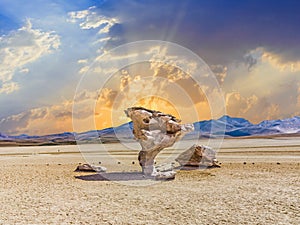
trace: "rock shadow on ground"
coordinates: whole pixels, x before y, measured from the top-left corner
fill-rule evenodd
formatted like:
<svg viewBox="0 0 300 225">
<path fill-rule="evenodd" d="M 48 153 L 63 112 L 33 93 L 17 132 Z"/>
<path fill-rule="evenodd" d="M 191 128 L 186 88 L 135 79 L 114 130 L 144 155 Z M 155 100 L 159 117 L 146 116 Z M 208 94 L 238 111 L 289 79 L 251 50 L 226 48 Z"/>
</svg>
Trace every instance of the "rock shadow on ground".
<svg viewBox="0 0 300 225">
<path fill-rule="evenodd" d="M 132 181 L 139 180 L 156 179 L 153 177 L 146 176 L 141 172 L 113 172 L 109 173 L 100 173 L 88 175 L 85 175 L 75 176 L 76 179 L 79 179 L 87 181 Z"/>
</svg>

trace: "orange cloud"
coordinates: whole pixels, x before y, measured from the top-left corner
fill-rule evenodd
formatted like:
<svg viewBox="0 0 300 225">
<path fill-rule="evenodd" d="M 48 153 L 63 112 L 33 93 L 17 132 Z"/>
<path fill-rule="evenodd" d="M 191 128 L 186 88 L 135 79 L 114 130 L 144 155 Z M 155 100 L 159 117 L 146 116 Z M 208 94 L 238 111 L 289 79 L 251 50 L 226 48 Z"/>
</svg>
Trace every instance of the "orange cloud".
<svg viewBox="0 0 300 225">
<path fill-rule="evenodd" d="M 208 118 L 210 113 L 209 105 L 205 95 L 198 84 L 187 74 L 176 68 L 164 65 L 157 70 L 150 67 L 148 62 L 142 65 L 140 64 L 130 66 L 121 70 L 108 80 L 101 92 L 96 104 L 95 113 L 95 117 L 97 129 L 102 129 L 109 126 L 117 126 L 123 123 L 128 122 L 128 118 L 124 114 L 123 110 L 129 107 L 136 106 L 141 106 L 161 111 L 172 114 L 187 122 L 193 122 L 199 120 L 200 117 L 204 118 Z M 196 108 L 194 104 L 198 104 Z"/>
<path fill-rule="evenodd" d="M 7 117 L 0 121 L 1 128 L 8 134 L 29 134 L 33 135 L 40 134 L 46 134 L 62 132 L 69 131 L 73 131 L 72 122 L 72 102 L 64 102 L 63 104 L 46 107 L 31 109 L 31 110 Z"/>
<path fill-rule="evenodd" d="M 241 94 L 237 92 L 235 92 L 227 94 L 226 99 L 226 103 L 227 111 L 230 116 L 238 117 L 242 117 L 246 118 L 255 123 L 261 122 L 262 120 L 277 119 L 279 118 L 282 112 L 278 104 L 270 102 L 265 98 L 260 98 L 260 99 L 255 95 L 253 95 L 249 97 L 245 97 L 241 95 Z"/>
<path fill-rule="evenodd" d="M 117 95 L 117 92 L 113 90 L 108 88 L 105 88 L 101 90 L 97 103 L 97 107 L 104 107 L 111 108 Z"/>
</svg>

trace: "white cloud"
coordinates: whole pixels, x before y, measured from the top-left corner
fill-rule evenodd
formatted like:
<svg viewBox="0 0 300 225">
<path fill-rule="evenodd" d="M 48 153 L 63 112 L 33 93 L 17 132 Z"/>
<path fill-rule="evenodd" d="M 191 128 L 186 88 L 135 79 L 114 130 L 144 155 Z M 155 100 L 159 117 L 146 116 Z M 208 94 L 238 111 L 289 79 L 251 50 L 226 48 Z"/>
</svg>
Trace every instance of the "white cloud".
<svg viewBox="0 0 300 225">
<path fill-rule="evenodd" d="M 29 73 L 29 69 L 27 68 L 23 68 L 18 71 L 21 73 Z"/>
<path fill-rule="evenodd" d="M 5 94 L 9 94 L 19 89 L 19 85 L 17 83 L 13 82 L 9 82 L 7 83 L 3 83 L 2 87 L 1 85 L 0 88 L 0 94 L 4 93 Z"/>
<path fill-rule="evenodd" d="M 72 23 L 75 23 L 80 22 L 79 25 L 82 29 L 94 29 L 99 28 L 99 34 L 104 34 L 108 33 L 110 29 L 114 24 L 119 23 L 119 20 L 116 18 L 112 18 L 101 15 L 100 15 L 96 12 L 95 7 L 90 7 L 90 8 L 86 10 L 76 11 L 70 12 L 68 13 L 69 17 L 68 21 Z"/>
<path fill-rule="evenodd" d="M 13 92 L 19 88 L 19 85 L 14 82 L 13 79 L 16 72 L 28 73 L 30 71 L 28 69 L 24 68 L 24 66 L 37 60 L 43 56 L 49 54 L 60 47 L 60 37 L 52 32 L 45 32 L 37 29 L 33 29 L 30 20 L 27 20 L 26 25 L 16 31 L 12 32 L 6 36 L 0 37 L 1 44 L 0 47 L 0 82 L 2 83 L 2 87 L 0 87 L 0 93 L 4 93 L 8 94 Z"/>
<path fill-rule="evenodd" d="M 84 74 L 91 68 L 89 66 L 85 66 L 83 67 L 79 70 L 79 74 Z"/>
<path fill-rule="evenodd" d="M 79 64 L 85 64 L 89 61 L 86 59 L 81 59 L 76 62 Z"/>
</svg>

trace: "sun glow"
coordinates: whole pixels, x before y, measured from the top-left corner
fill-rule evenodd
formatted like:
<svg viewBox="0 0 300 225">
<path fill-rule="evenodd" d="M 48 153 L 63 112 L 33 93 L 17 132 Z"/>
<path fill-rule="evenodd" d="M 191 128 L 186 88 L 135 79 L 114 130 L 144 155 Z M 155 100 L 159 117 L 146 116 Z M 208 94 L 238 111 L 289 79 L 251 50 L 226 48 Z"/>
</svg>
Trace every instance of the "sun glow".
<svg viewBox="0 0 300 225">
<path fill-rule="evenodd" d="M 174 116 L 179 119 L 181 118 L 179 111 L 172 102 L 171 102 L 166 99 L 156 96 L 150 96 L 146 97 L 139 99 L 135 105 L 135 106 L 139 106 L 150 109 L 160 111 L 164 113 L 173 115 Z"/>
<path fill-rule="evenodd" d="M 129 120 L 125 115 L 123 110 L 126 110 L 124 109 L 116 109 L 112 108 L 102 107 L 98 105 L 98 107 L 96 107 L 95 114 L 94 116 L 96 129 L 100 130 L 109 127 L 115 127 L 120 125 L 129 121 Z M 173 103 L 166 99 L 156 96 L 149 96 L 139 99 L 133 106 L 139 107 L 143 107 L 149 109 L 160 111 L 164 113 L 173 115 L 174 116 L 179 119 L 181 118 L 179 111 L 175 106 Z"/>
</svg>

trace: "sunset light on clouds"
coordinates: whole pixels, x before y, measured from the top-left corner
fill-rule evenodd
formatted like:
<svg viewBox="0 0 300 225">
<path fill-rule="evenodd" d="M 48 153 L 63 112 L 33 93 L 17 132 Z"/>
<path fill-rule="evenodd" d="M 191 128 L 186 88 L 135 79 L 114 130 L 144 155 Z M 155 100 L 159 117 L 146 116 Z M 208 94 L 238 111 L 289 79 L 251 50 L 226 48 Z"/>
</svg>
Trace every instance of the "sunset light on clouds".
<svg viewBox="0 0 300 225">
<path fill-rule="evenodd" d="M 176 115 L 184 122 L 211 119 L 212 113 L 206 92 L 213 96 L 213 89 L 204 83 L 200 85 L 190 76 L 196 68 L 192 61 L 178 62 L 188 67 L 190 71 L 183 71 L 171 64 L 177 60 L 175 56 L 164 59 L 168 64 L 155 61 L 156 53 L 165 51 L 163 46 L 155 46 L 142 54 L 149 55 L 152 61 L 133 64 L 116 71 L 110 68 L 128 58 L 134 59 L 137 55 L 110 55 L 107 69 L 93 66 L 102 55 L 119 46 L 130 42 L 146 40 L 160 40 L 175 43 L 192 51 L 204 60 L 215 75 L 224 97 L 227 115 L 238 117 L 242 117 L 256 123 L 268 119 L 280 119 L 300 115 L 300 33 L 299 29 L 300 13 L 300 2 L 291 0 L 283 1 L 242 1 L 234 0 L 206 1 L 202 0 L 172 1 L 119 1 L 115 0 L 99 1 L 30 1 L 25 4 L 20 0 L 7 1 L 0 1 L 0 122 L 0 132 L 13 135 L 25 133 L 35 135 L 73 131 L 73 118 L 78 121 L 77 130 L 85 131 L 91 128 L 88 120 L 92 118 L 98 130 L 128 122 L 123 110 L 130 105 L 147 107 Z M 86 74 L 94 74 L 95 78 L 85 80 L 92 88 L 88 90 L 77 90 L 78 85 Z M 101 74 L 113 74 L 108 81 Z M 76 112 L 72 111 L 74 100 L 78 107 Z M 103 85 L 102 90 L 97 84 Z"/>
</svg>

